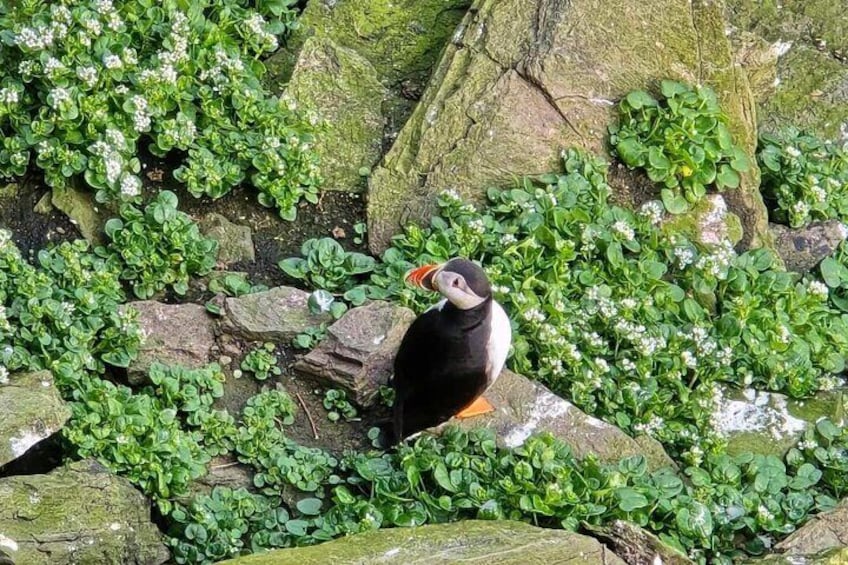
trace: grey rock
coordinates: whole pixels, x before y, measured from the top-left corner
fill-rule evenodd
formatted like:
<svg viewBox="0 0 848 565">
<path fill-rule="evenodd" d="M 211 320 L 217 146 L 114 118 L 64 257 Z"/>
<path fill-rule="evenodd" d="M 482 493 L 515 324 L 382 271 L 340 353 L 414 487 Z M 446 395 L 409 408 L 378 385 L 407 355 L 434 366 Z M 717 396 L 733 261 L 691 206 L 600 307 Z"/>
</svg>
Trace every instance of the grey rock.
<svg viewBox="0 0 848 565">
<path fill-rule="evenodd" d="M 770 224 L 770 228 L 775 235 L 775 248 L 783 261 L 787 270 L 794 271 L 802 274 L 808 272 L 814 268 L 824 259 L 834 253 L 839 246 L 846 238 L 848 232 L 840 220 L 829 220 L 822 222 L 817 222 L 800 229 L 793 229 L 777 224 Z"/>
<path fill-rule="evenodd" d="M 221 214 L 215 213 L 209 213 L 200 220 L 199 227 L 204 236 L 216 240 L 218 244 L 217 260 L 224 265 L 229 265 L 240 262 L 253 262 L 255 258 L 255 251 L 252 236 L 252 232 L 249 227 L 233 223 Z"/>
<path fill-rule="evenodd" d="M 813 517 L 808 522 L 777 545 L 776 550 L 787 556 L 802 555 L 810 555 L 833 549 L 843 549 L 848 550 L 848 499 L 844 500 L 833 510 Z"/>
<path fill-rule="evenodd" d="M 352 309 L 327 329 L 327 337 L 312 351 L 296 363 L 295 370 L 313 376 L 346 390 L 352 400 L 361 406 L 371 406 L 377 399 L 380 385 L 385 385 L 392 373 L 394 358 L 406 331 L 416 315 L 407 308 L 395 306 L 383 301 L 375 301 L 363 306 Z"/>
<path fill-rule="evenodd" d="M 662 542 L 658 537 L 634 524 L 620 520 L 616 520 L 604 526 L 583 525 L 586 530 L 601 541 L 629 563 L 647 564 L 652 563 L 661 563 L 665 565 L 694 565 L 694 562 L 678 550 Z"/>
<path fill-rule="evenodd" d="M 740 390 L 727 387 L 723 389 L 722 399 L 715 418 L 718 430 L 725 434 L 728 440 L 728 453 L 735 454 L 750 452 L 781 457 L 800 439 L 807 428 L 824 416 L 835 417 L 839 414 L 842 395 L 840 391 L 821 392 L 811 398 L 800 400 L 792 399 L 778 393 L 763 392 L 750 389 Z"/>
<path fill-rule="evenodd" d="M 624 561 L 593 538 L 564 530 L 538 528 L 521 522 L 466 520 L 457 523 L 386 529 L 353 535 L 316 546 L 280 550 L 224 561 L 221 565 L 321 565 L 329 563 L 336 565 L 353 565 L 376 564 L 394 565 L 418 563 L 433 565 L 445 565 L 459 563 L 485 563 L 489 565 L 626 565 Z"/>
<path fill-rule="evenodd" d="M 155 301 L 148 300 L 129 303 L 128 306 L 139 311 L 139 324 L 143 334 L 143 340 L 138 357 L 128 368 L 129 383 L 136 385 L 147 383 L 147 371 L 154 362 L 179 365 L 189 368 L 199 368 L 209 363 L 212 358 L 211 350 L 215 344 L 215 322 L 202 305 L 194 304 L 169 305 Z"/>
<path fill-rule="evenodd" d="M 483 396 L 495 407 L 495 412 L 457 421 L 461 426 L 467 429 L 486 427 L 495 431 L 500 444 L 511 448 L 522 444 L 534 433 L 548 432 L 570 446 L 576 457 L 581 458 L 593 453 L 602 461 L 616 462 L 625 457 L 640 455 L 645 456 L 651 468 L 672 467 L 673 463 L 661 447 L 646 450 L 632 438 L 616 427 L 586 414 L 571 403 L 561 398 L 542 385 L 505 369 L 496 382 Z"/>
<path fill-rule="evenodd" d="M 250 340 L 261 341 L 288 342 L 299 333 L 323 323 L 333 321 L 329 313 L 312 314 L 308 306 L 309 293 L 295 288 L 280 286 L 266 291 L 225 299 L 223 330 Z"/>
<path fill-rule="evenodd" d="M 71 415 L 70 409 L 64 402 L 54 384 L 52 373 L 48 370 L 32 373 L 19 373 L 11 375 L 7 384 L 0 384 L 0 461 L 0 467 L 22 456 L 32 447 L 61 429 Z"/>
<path fill-rule="evenodd" d="M 150 503 L 127 481 L 114 475 L 93 460 L 85 460 L 62 467 L 43 475 L 14 476 L 0 479 L 0 545 L 18 565 L 68 565 L 82 563 L 141 565 L 160 565 L 168 560 L 169 554 L 155 525 L 151 522 Z"/>
</svg>

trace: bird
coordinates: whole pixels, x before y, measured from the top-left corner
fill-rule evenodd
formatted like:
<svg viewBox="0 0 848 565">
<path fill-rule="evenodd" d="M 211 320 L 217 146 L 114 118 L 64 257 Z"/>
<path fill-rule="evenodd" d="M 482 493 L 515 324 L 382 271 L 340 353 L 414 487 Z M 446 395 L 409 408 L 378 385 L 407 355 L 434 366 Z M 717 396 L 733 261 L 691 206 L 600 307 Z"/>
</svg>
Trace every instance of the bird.
<svg viewBox="0 0 848 565">
<path fill-rule="evenodd" d="M 408 284 L 440 293 L 444 297 L 415 319 L 403 337 L 394 361 L 394 371 L 390 383 L 395 392 L 392 420 L 395 441 L 400 442 L 426 429 L 440 424 L 454 417 L 469 418 L 494 411 L 494 407 L 482 396 L 497 380 L 505 364 L 512 339 L 510 321 L 502 306 L 493 298 L 491 285 L 483 269 L 474 262 L 458 256 L 440 264 L 428 264 L 410 270 L 404 277 Z"/>
</svg>

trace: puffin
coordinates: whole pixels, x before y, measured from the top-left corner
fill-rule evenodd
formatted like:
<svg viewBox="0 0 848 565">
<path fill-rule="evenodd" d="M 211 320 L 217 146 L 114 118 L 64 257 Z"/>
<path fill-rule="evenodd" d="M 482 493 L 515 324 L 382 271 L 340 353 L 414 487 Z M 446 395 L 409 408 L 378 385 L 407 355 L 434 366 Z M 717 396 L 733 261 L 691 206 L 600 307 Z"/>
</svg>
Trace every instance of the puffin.
<svg viewBox="0 0 848 565">
<path fill-rule="evenodd" d="M 395 392 L 392 420 L 395 441 L 400 442 L 426 429 L 440 424 L 454 417 L 467 418 L 492 412 L 495 408 L 482 396 L 499 377 L 505 363 L 511 343 L 511 326 L 504 309 L 493 299 L 491 285 L 483 269 L 472 261 L 459 257 L 440 264 L 428 264 L 410 270 L 404 278 L 408 284 L 439 293 L 444 297 L 415 319 L 403 337 L 394 362 L 394 372 L 390 384 Z"/>
</svg>

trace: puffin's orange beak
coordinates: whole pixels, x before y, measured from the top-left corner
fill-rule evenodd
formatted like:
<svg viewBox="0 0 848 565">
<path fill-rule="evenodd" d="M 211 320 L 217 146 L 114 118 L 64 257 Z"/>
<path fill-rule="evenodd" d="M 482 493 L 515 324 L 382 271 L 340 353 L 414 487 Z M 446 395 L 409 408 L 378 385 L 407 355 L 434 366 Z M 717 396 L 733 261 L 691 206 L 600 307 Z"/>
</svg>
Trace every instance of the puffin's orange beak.
<svg viewBox="0 0 848 565">
<path fill-rule="evenodd" d="M 433 283 L 434 276 L 443 265 L 444 264 L 432 264 L 430 265 L 426 265 L 410 270 L 405 277 L 406 282 L 424 289 L 434 291 L 438 290 Z"/>
</svg>

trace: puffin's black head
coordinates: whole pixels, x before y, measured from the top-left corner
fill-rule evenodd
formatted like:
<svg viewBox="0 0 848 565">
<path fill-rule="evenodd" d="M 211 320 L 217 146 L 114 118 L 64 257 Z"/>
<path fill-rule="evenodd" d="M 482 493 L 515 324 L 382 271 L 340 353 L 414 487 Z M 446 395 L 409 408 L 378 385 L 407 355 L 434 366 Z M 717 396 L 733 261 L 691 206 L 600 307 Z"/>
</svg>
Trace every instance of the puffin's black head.
<svg viewBox="0 0 848 565">
<path fill-rule="evenodd" d="M 463 258 L 454 258 L 443 264 L 427 265 L 414 269 L 407 274 L 406 281 L 426 289 L 437 291 L 445 297 L 458 308 L 467 310 L 476 307 L 491 296 L 491 286 L 483 269 L 473 262 Z"/>
</svg>

